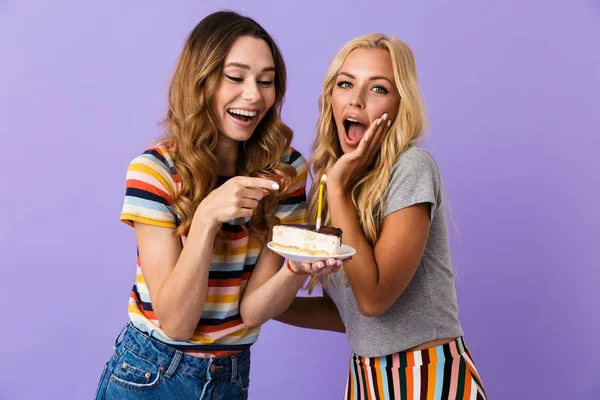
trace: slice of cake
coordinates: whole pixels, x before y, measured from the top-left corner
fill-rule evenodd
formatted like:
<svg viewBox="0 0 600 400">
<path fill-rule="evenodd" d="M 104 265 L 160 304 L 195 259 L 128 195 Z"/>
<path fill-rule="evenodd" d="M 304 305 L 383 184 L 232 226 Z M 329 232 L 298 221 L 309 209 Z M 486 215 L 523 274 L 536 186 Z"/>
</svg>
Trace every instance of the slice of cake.
<svg viewBox="0 0 600 400">
<path fill-rule="evenodd" d="M 286 251 L 309 255 L 322 255 L 327 256 L 337 254 L 342 244 L 342 230 L 337 228 L 323 226 L 317 231 L 315 225 L 274 225 L 273 230 L 272 245 L 277 248 Z"/>
</svg>

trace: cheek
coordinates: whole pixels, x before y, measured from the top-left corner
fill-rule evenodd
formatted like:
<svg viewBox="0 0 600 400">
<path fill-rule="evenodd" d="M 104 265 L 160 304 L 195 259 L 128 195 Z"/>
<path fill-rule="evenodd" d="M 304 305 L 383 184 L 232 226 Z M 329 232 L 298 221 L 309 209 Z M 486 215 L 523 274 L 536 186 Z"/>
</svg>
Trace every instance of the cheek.
<svg viewBox="0 0 600 400">
<path fill-rule="evenodd" d="M 343 93 L 336 89 L 334 89 L 332 93 L 331 102 L 332 100 L 332 106 L 334 110 L 338 109 L 342 108 L 341 107 L 344 103 L 344 97 Z"/>
<path fill-rule="evenodd" d="M 371 122 L 381 117 L 384 113 L 388 113 L 388 119 L 395 119 L 398 111 L 398 103 L 394 101 L 388 101 L 381 101 L 373 102 L 369 108 L 369 112 L 368 113 L 370 121 Z"/>
<path fill-rule="evenodd" d="M 399 109 L 400 103 L 399 96 L 395 98 L 390 100 L 388 104 L 387 105 L 388 114 L 389 114 L 391 119 L 395 119 L 397 116 Z"/>
<path fill-rule="evenodd" d="M 222 110 L 232 97 L 231 92 L 226 86 L 227 85 L 220 85 L 217 89 L 214 96 L 214 103 L 217 109 L 217 112 L 221 112 Z"/>
<path fill-rule="evenodd" d="M 276 97 L 276 92 L 274 88 L 271 88 L 266 90 L 263 94 L 263 98 L 265 99 L 265 111 L 268 111 L 274 104 Z"/>
<path fill-rule="evenodd" d="M 334 92 L 332 96 L 332 110 L 337 124 L 342 117 L 341 113 L 342 114 L 344 106 L 343 96 L 338 95 Z"/>
</svg>

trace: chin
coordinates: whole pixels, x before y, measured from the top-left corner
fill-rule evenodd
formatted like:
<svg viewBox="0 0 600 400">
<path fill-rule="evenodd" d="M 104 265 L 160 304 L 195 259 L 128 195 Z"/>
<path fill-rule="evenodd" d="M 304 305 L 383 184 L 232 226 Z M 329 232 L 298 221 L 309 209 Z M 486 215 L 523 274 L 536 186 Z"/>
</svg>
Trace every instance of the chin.
<svg viewBox="0 0 600 400">
<path fill-rule="evenodd" d="M 254 131 L 251 132 L 234 130 L 230 130 L 223 132 L 221 135 L 231 140 L 239 142 L 245 142 L 251 138 L 254 133 Z"/>
<path fill-rule="evenodd" d="M 252 136 L 253 135 L 234 135 L 230 136 L 227 136 L 232 140 L 238 142 L 243 143 L 247 142 Z"/>
</svg>

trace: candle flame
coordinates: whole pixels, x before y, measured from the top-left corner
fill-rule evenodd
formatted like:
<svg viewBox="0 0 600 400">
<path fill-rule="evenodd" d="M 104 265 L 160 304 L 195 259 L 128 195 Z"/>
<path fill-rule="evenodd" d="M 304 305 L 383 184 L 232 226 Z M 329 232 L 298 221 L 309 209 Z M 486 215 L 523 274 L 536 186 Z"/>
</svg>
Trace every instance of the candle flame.
<svg viewBox="0 0 600 400">
<path fill-rule="evenodd" d="M 320 181 L 320 184 L 324 184 L 326 182 L 327 178 L 328 177 L 324 174 L 323 174 Z"/>
</svg>

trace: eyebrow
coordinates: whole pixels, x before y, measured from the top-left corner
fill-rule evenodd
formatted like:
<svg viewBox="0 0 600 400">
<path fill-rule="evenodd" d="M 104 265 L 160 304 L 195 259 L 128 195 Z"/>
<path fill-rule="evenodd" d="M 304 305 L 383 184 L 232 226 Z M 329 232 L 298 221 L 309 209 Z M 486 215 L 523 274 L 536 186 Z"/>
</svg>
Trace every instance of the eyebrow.
<svg viewBox="0 0 600 400">
<path fill-rule="evenodd" d="M 248 65 L 240 63 L 234 62 L 232 62 L 225 65 L 225 68 L 230 67 L 235 67 L 243 69 L 250 70 L 250 68 Z M 270 66 L 263 69 L 262 72 L 275 72 L 275 68 L 274 66 Z"/>
<path fill-rule="evenodd" d="M 384 76 L 374 76 L 368 79 L 371 81 L 376 80 L 385 80 L 389 82 L 389 83 L 393 85 L 393 82 L 388 78 Z M 355 79 L 357 78 L 353 75 L 349 73 L 345 72 L 340 72 L 336 75 L 344 75 L 350 77 L 351 79 Z"/>
</svg>

